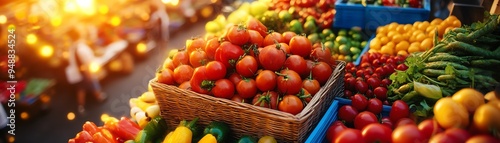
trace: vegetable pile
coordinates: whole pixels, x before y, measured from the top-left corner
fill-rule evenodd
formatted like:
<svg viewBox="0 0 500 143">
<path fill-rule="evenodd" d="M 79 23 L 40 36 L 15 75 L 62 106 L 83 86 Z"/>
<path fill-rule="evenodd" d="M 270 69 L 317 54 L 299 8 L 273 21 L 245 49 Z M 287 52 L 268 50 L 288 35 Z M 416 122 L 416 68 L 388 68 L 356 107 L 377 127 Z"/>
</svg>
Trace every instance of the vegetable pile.
<svg viewBox="0 0 500 143">
<path fill-rule="evenodd" d="M 435 35 L 434 42 L 435 47 L 422 53 L 416 53 L 411 55 L 406 59 L 405 63 L 409 68 L 405 71 L 398 71 L 390 76 L 392 83 L 389 88 L 388 95 L 391 101 L 401 99 L 409 104 L 411 109 L 417 117 L 428 117 L 432 116 L 432 107 L 439 98 L 450 96 L 462 88 L 469 87 L 485 92 L 492 90 L 499 83 L 492 76 L 496 72 L 494 67 L 500 66 L 500 49 L 498 46 L 500 41 L 498 25 L 499 21 L 498 15 L 487 16 L 485 23 L 475 23 L 470 26 L 465 26 L 451 30 L 443 36 L 441 41 L 437 41 L 437 34 Z"/>
<path fill-rule="evenodd" d="M 225 35 L 219 37 L 195 38 L 186 41 L 186 48 L 170 53 L 171 57 L 166 60 L 157 76 L 158 82 L 194 91 L 201 94 L 206 94 L 221 98 L 230 99 L 238 102 L 249 103 L 254 105 L 278 110 L 293 114 L 298 114 L 318 91 L 326 83 L 333 71 L 335 63 L 329 49 L 324 47 L 313 47 L 311 42 L 307 37 L 290 32 L 279 33 L 275 32 L 268 32 L 266 27 L 258 20 L 250 18 L 245 25 L 233 25 L 227 30 Z"/>
</svg>

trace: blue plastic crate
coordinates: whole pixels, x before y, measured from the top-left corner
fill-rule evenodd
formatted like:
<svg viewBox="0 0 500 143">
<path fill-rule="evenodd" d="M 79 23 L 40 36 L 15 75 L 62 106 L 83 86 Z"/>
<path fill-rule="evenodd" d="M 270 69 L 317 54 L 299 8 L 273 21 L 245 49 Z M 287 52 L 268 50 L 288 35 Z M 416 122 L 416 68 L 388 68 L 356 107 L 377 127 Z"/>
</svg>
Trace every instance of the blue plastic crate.
<svg viewBox="0 0 500 143">
<path fill-rule="evenodd" d="M 353 62 L 355 66 L 358 66 L 360 64 L 362 56 L 367 52 L 368 52 L 368 51 L 370 48 L 369 44 L 371 40 L 375 38 L 375 35 L 372 35 L 368 41 L 367 42 L 367 43 L 361 52 L 358 58 Z"/>
<path fill-rule="evenodd" d="M 326 132 L 331 124 L 335 121 L 337 120 L 337 115 L 338 109 L 339 109 L 344 105 L 351 105 L 351 100 L 337 97 L 333 102 L 331 106 L 329 107 L 327 111 L 318 124 L 311 133 L 310 135 L 305 142 L 306 143 L 322 143 L 327 142 L 325 136 Z M 391 109 L 391 106 L 384 105 L 383 107 L 382 114 L 384 116 L 388 116 L 389 113 Z"/>
<path fill-rule="evenodd" d="M 361 27 L 365 26 L 364 22 L 365 18 L 365 8 L 364 6 L 360 4 L 346 3 L 342 3 L 342 0 L 338 0 L 335 4 L 335 9 L 336 11 L 334 20 L 333 25 L 334 28 L 342 28 L 349 29 L 356 26 Z"/>
<path fill-rule="evenodd" d="M 417 21 L 425 21 L 429 19 L 430 10 L 431 10 L 430 0 L 423 0 L 423 8 L 413 8 L 391 7 L 371 5 L 367 5 L 365 12 L 365 17 L 364 21 L 365 23 L 364 28 L 372 30 L 375 30 L 377 27 L 389 24 L 392 22 L 396 22 L 400 24 L 409 24 L 413 23 Z"/>
</svg>

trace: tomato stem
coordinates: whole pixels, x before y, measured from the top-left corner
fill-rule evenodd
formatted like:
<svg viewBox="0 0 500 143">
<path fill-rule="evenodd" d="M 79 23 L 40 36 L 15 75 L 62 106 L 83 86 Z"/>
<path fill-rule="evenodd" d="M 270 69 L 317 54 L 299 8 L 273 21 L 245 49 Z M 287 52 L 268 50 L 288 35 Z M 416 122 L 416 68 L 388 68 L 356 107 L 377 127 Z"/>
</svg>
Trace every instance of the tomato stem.
<svg viewBox="0 0 500 143">
<path fill-rule="evenodd" d="M 207 80 L 203 80 L 201 84 L 201 88 L 206 89 L 210 91 L 215 85 L 215 81 Z"/>
</svg>

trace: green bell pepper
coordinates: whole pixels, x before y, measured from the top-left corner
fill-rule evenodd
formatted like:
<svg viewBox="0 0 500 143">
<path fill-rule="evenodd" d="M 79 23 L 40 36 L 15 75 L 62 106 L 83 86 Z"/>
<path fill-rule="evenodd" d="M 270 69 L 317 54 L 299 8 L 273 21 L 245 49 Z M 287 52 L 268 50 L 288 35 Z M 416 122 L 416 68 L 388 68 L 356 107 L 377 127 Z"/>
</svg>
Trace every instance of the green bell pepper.
<svg viewBox="0 0 500 143">
<path fill-rule="evenodd" d="M 251 136 L 245 135 L 243 136 L 239 139 L 237 143 L 257 143 L 257 139 Z"/>
<path fill-rule="evenodd" d="M 218 143 L 222 143 L 227 142 L 230 136 L 230 130 L 229 125 L 223 122 L 213 121 L 204 129 L 204 135 L 209 134 L 211 134 L 215 136 L 217 140 Z"/>
</svg>

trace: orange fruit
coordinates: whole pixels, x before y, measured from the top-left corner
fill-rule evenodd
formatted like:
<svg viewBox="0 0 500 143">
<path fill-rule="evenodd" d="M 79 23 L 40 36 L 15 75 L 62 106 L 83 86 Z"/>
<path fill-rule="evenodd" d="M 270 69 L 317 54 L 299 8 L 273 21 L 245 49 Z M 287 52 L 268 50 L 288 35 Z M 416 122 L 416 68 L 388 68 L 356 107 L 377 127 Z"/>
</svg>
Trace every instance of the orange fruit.
<svg viewBox="0 0 500 143">
<path fill-rule="evenodd" d="M 390 31 L 387 33 L 387 37 L 389 38 L 390 41 L 394 35 L 399 34 L 397 31 Z"/>
<path fill-rule="evenodd" d="M 381 45 L 384 45 L 388 43 L 389 42 L 389 38 L 384 36 L 380 38 Z"/>
<path fill-rule="evenodd" d="M 396 27 L 396 31 L 401 34 L 405 33 L 407 31 L 404 29 L 404 25 L 399 25 Z"/>
<path fill-rule="evenodd" d="M 431 25 L 429 26 L 425 29 L 426 34 L 427 33 L 429 33 L 435 30 L 436 28 L 436 26 L 435 25 Z"/>
<path fill-rule="evenodd" d="M 397 44 L 392 41 L 389 41 L 385 46 L 392 48 L 394 48 L 396 45 Z"/>
<path fill-rule="evenodd" d="M 408 53 L 413 53 L 421 51 L 420 50 L 419 46 L 410 46 L 408 49 Z"/>
<path fill-rule="evenodd" d="M 403 28 L 405 31 L 409 31 L 412 30 L 413 25 L 409 24 L 405 24 Z"/>
<path fill-rule="evenodd" d="M 456 19 L 458 20 L 453 21 L 453 24 L 452 22 L 453 27 L 461 27 L 461 23 L 462 24 L 460 20 Z"/>
<path fill-rule="evenodd" d="M 388 31 L 387 27 L 383 26 L 379 27 L 378 27 L 376 31 L 377 34 L 386 34 Z"/>
<path fill-rule="evenodd" d="M 402 41 L 398 43 L 395 48 L 395 51 L 407 51 L 410 45 L 409 42 L 405 41 Z"/>
<path fill-rule="evenodd" d="M 384 37 L 387 35 L 384 33 L 380 33 L 376 34 L 376 36 L 377 38 Z"/>
<path fill-rule="evenodd" d="M 433 47 L 432 38 L 427 38 L 421 42 L 420 45 L 420 50 L 423 51 L 427 50 Z"/>
<path fill-rule="evenodd" d="M 408 54 L 408 52 L 406 51 L 399 51 L 398 50 L 397 55 L 407 56 Z"/>
<path fill-rule="evenodd" d="M 421 43 L 419 42 L 414 42 L 409 45 L 411 46 L 415 46 L 420 47 Z"/>
<path fill-rule="evenodd" d="M 439 18 L 436 18 L 432 20 L 430 24 L 433 25 L 439 25 L 443 20 Z"/>
<path fill-rule="evenodd" d="M 425 31 L 430 24 L 428 21 L 426 21 L 422 22 L 420 25 L 419 24 L 417 28 L 420 30 Z"/>
<path fill-rule="evenodd" d="M 427 36 L 423 33 L 421 33 L 417 35 L 415 40 L 419 42 L 423 41 L 426 37 L 427 39 Z"/>
<path fill-rule="evenodd" d="M 393 48 L 386 46 L 382 46 L 380 53 L 384 54 L 393 55 L 394 50 L 393 49 Z"/>
<path fill-rule="evenodd" d="M 378 38 L 374 38 L 374 39 L 370 41 L 370 49 L 380 50 L 381 46 L 381 43 L 379 39 Z"/>
<path fill-rule="evenodd" d="M 423 22 L 419 21 L 417 21 L 413 23 L 413 27 L 417 28 L 418 30 L 418 26 Z"/>
<path fill-rule="evenodd" d="M 392 41 L 393 42 L 396 44 L 404 40 L 404 37 L 400 34 L 395 34 L 394 36 L 393 34 Z"/>
</svg>

